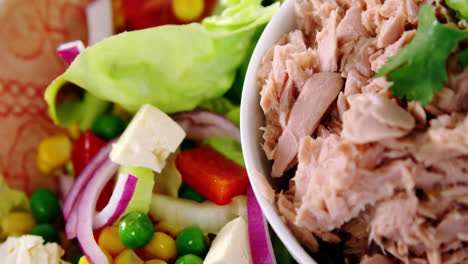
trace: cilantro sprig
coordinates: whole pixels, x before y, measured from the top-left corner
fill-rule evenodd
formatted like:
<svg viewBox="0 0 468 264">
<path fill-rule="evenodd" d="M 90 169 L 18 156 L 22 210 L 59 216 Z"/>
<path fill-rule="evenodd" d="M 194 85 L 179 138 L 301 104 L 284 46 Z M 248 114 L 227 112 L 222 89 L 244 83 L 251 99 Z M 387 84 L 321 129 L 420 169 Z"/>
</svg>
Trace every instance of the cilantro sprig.
<svg viewBox="0 0 468 264">
<path fill-rule="evenodd" d="M 436 18 L 433 6 L 422 5 L 418 14 L 418 29 L 412 41 L 402 49 L 398 51 L 396 55 L 390 58 L 385 65 L 381 67 L 375 76 L 375 78 L 387 75 L 387 80 L 394 83 L 389 87 L 394 97 L 405 98 L 410 101 L 418 101 L 425 105 L 433 100 L 434 92 L 441 91 L 448 78 L 447 76 L 446 63 L 448 57 L 460 41 L 468 38 L 468 30 L 461 30 L 444 25 L 438 22 Z"/>
<path fill-rule="evenodd" d="M 464 67 L 468 66 L 468 49 L 466 49 L 461 52 L 460 53 L 457 58 L 459 63 Z"/>
</svg>

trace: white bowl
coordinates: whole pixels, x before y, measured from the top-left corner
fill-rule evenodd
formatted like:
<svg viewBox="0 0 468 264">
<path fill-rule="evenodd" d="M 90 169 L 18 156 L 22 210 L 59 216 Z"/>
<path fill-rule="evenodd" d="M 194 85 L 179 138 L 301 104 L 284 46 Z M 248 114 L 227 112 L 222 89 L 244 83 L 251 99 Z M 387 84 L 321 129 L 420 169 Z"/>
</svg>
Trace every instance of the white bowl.
<svg viewBox="0 0 468 264">
<path fill-rule="evenodd" d="M 257 85 L 257 71 L 260 65 L 265 52 L 271 47 L 275 45 L 284 34 L 297 28 L 294 12 L 294 5 L 297 0 L 286 0 L 268 24 L 260 38 L 254 51 L 248 67 L 244 85 L 241 103 L 241 120 L 240 127 L 243 152 L 246 168 L 250 176 L 255 170 L 267 176 L 269 182 L 274 186 L 278 183 L 270 177 L 271 162 L 267 160 L 264 152 L 261 146 L 262 140 L 260 127 L 264 126 L 264 115 L 260 106 L 260 89 Z M 294 258 L 300 263 L 316 263 L 301 245 L 281 219 L 275 205 L 264 198 L 261 194 L 254 180 L 251 180 L 252 187 L 257 199 L 264 214 L 272 227 Z"/>
</svg>

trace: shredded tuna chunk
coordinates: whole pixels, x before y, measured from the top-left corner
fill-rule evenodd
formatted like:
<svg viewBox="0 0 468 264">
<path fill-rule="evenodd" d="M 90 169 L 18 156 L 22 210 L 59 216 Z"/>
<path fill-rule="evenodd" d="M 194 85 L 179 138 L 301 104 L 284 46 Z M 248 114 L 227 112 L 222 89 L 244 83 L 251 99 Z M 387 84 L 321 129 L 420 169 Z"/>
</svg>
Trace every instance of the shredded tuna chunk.
<svg viewBox="0 0 468 264">
<path fill-rule="evenodd" d="M 280 216 L 300 243 L 319 256 L 324 247 L 335 244 L 339 252 L 334 259 L 335 263 L 391 264 L 443 264 L 468 263 L 468 67 L 462 68 L 453 54 L 447 61 L 448 80 L 441 91 L 435 93 L 433 101 L 427 104 L 394 98 L 389 88 L 393 84 L 384 77 L 373 78 L 376 72 L 393 56 L 414 38 L 417 25 L 417 14 L 422 4 L 432 4 L 440 21 L 463 28 L 463 22 L 456 22 L 441 0 L 299 0 L 295 10 L 299 30 L 290 32 L 265 54 L 262 65 L 258 72 L 262 108 L 265 114 L 265 124 L 263 128 L 264 148 L 267 158 L 273 161 L 271 176 L 280 177 L 284 174 L 294 173 L 287 190 L 274 194 L 269 188 L 266 195 L 276 203 Z"/>
<path fill-rule="evenodd" d="M 313 75 L 304 86 L 297 100 L 292 107 L 289 121 L 285 129 L 279 139 L 276 153 L 272 170 L 272 176 L 277 177 L 281 176 L 294 160 L 298 151 L 299 141 L 301 137 L 312 134 L 315 130 L 323 116 L 333 101 L 337 96 L 343 85 L 343 81 L 340 75 L 336 73 L 321 72 Z M 303 113 L 309 113 L 306 115 Z"/>
<path fill-rule="evenodd" d="M 391 100 L 381 95 L 367 93 L 369 94 L 357 94 L 351 95 L 347 98 L 351 108 L 344 113 L 342 137 L 347 140 L 354 143 L 368 143 L 390 138 L 396 138 L 404 136 L 413 130 L 415 125 L 415 121 L 412 115 Z"/>
</svg>

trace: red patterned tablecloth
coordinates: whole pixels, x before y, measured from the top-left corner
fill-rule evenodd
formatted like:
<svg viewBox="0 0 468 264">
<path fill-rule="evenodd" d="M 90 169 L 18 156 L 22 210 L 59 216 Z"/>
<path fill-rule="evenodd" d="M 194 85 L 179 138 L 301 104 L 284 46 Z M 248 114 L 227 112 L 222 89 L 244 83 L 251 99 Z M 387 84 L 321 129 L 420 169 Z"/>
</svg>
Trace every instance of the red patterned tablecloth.
<svg viewBox="0 0 468 264">
<path fill-rule="evenodd" d="M 56 53 L 56 48 L 60 43 L 80 39 L 87 44 L 87 29 L 85 12 L 86 0 L 0 0 L 0 149 L 0 170 L 11 187 L 23 190 L 29 193 L 38 187 L 47 187 L 55 189 L 56 181 L 53 177 L 42 175 L 37 169 L 35 163 L 37 146 L 42 139 L 52 134 L 58 133 L 60 129 L 53 124 L 47 114 L 47 106 L 43 98 L 44 90 L 51 81 L 66 69 L 66 65 Z"/>
</svg>

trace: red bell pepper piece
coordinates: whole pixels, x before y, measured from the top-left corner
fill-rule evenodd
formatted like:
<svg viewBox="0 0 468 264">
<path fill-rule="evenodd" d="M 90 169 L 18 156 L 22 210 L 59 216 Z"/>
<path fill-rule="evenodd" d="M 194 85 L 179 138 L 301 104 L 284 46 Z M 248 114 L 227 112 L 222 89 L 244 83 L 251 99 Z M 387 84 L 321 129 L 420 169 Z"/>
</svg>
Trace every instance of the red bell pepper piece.
<svg viewBox="0 0 468 264">
<path fill-rule="evenodd" d="M 215 150 L 205 145 L 184 151 L 178 154 L 176 158 L 176 165 L 182 176 L 184 182 L 213 202 L 219 205 L 224 205 L 229 203 L 233 197 L 246 193 L 249 182 L 248 176 L 246 170 L 242 167 Z"/>
<path fill-rule="evenodd" d="M 81 172 L 86 166 L 91 159 L 106 143 L 105 141 L 96 136 L 89 130 L 87 130 L 73 143 L 72 148 L 71 158 L 76 175 L 78 176 Z"/>
</svg>

